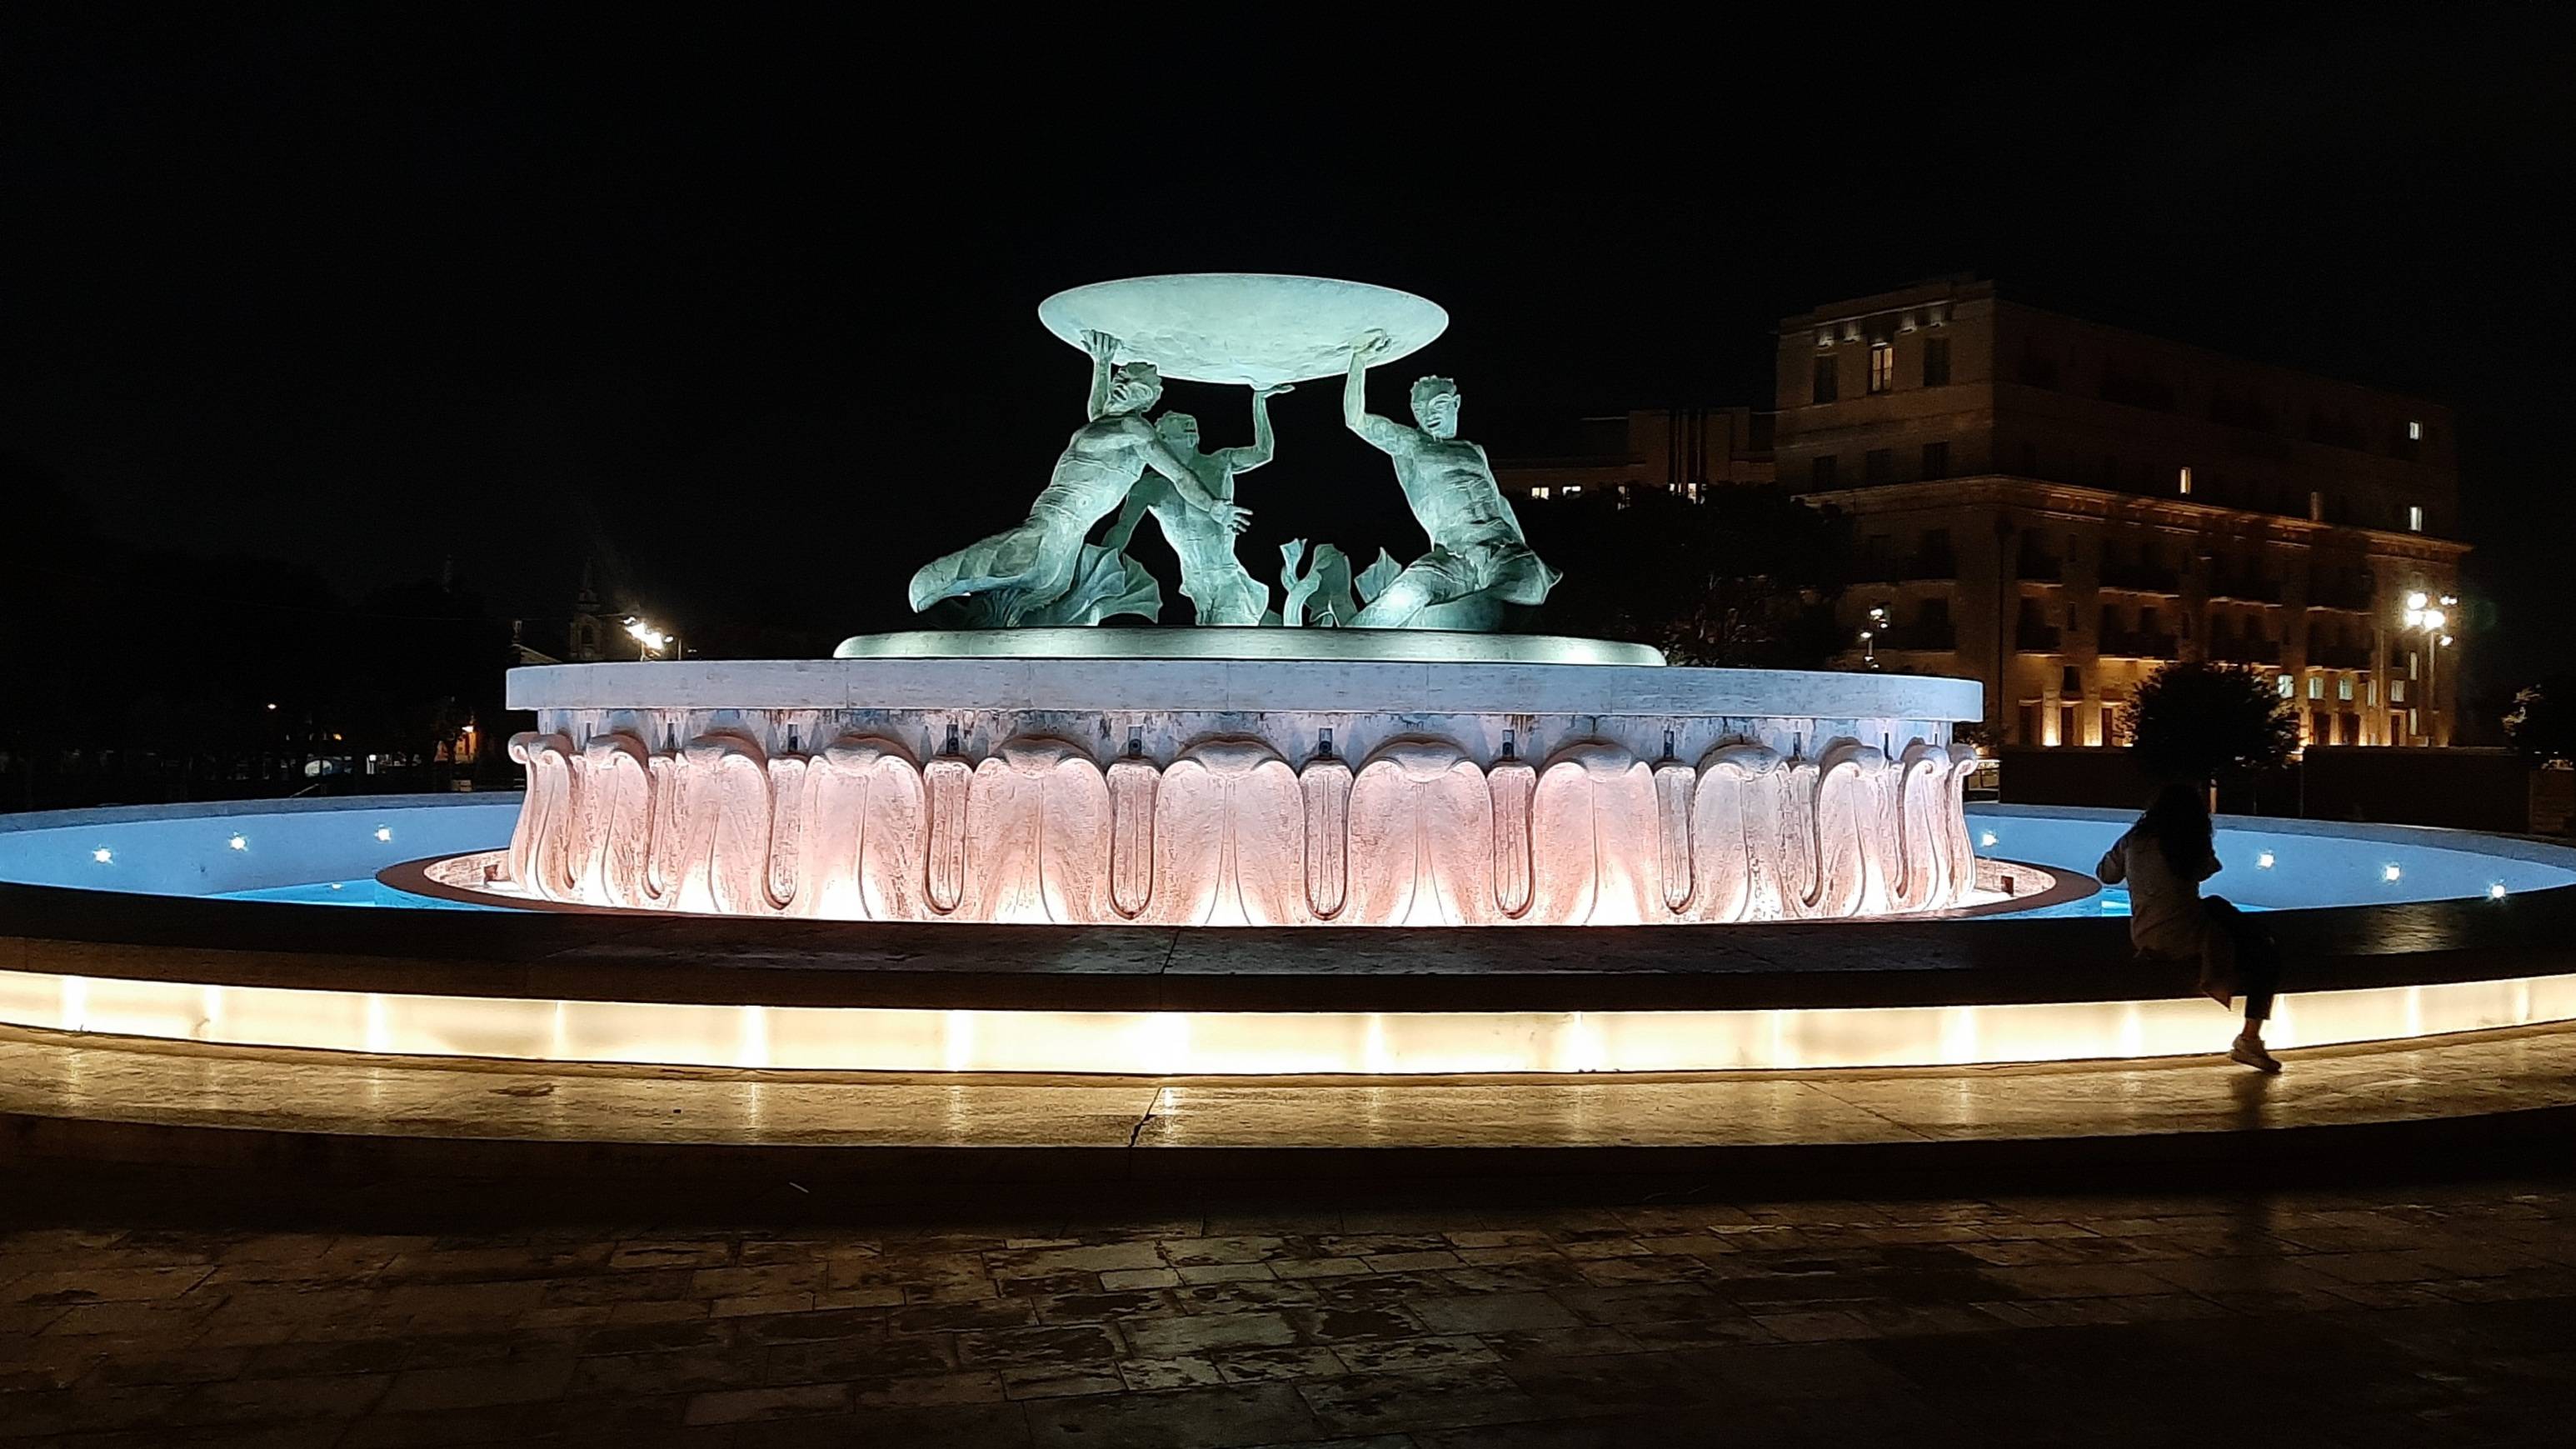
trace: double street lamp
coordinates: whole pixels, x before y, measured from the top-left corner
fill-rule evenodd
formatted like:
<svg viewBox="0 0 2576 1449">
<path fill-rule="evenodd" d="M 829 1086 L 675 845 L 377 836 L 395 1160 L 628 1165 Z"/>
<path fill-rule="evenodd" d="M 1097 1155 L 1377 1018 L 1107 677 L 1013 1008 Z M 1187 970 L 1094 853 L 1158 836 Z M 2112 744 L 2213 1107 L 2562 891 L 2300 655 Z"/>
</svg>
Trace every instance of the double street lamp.
<svg viewBox="0 0 2576 1449">
<path fill-rule="evenodd" d="M 2454 636 L 2449 632 L 2458 603 L 2456 596 L 2440 595 L 2437 600 L 2425 591 L 2418 590 L 2407 593 L 2401 619 L 2404 628 L 2421 632 L 2427 643 L 2427 661 L 2424 679 L 2424 698 L 2420 708 L 2433 715 L 2432 723 L 2435 731 L 2439 730 L 2437 695 L 2438 663 L 2441 648 L 2454 644 Z"/>
</svg>

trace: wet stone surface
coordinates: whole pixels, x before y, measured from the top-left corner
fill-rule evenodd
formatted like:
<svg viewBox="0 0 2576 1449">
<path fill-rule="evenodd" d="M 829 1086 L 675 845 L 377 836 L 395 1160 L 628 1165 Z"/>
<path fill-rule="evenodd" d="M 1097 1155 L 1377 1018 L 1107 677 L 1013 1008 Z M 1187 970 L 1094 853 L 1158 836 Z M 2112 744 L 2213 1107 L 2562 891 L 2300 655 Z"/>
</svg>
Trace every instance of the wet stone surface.
<svg viewBox="0 0 2576 1449">
<path fill-rule="evenodd" d="M 2260 1424 L 2266 1436 L 2337 1446 L 2562 1443 L 2576 1400 L 2576 1180 L 2524 1179 L 2417 1187 L 1877 1201 L 1671 1201 L 1631 1207 L 1238 1208 L 1051 1215 L 1039 1204 L 754 1231 L 555 1229 L 454 1234 L 54 1226 L 0 1228 L 0 1441 L 87 1446 L 557 1444 L 609 1445 L 1332 1446 L 1343 1449 L 1734 1444 L 2171 1444 Z"/>
</svg>

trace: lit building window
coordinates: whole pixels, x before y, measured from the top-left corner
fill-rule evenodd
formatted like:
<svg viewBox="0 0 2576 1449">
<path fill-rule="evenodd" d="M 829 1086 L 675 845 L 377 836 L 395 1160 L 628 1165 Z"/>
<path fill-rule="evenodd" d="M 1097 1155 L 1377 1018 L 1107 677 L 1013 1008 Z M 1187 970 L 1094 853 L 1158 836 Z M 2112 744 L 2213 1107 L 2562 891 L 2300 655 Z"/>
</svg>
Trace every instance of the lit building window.
<svg viewBox="0 0 2576 1449">
<path fill-rule="evenodd" d="M 2313 700 L 2322 699 L 2324 695 L 2324 676 L 2320 674 L 2310 674 L 2308 678 L 2308 697 Z"/>
<path fill-rule="evenodd" d="M 2293 677 L 2287 674 L 2277 676 L 2277 687 L 2279 696 L 2286 699 L 2294 697 L 2295 685 Z"/>
<path fill-rule="evenodd" d="M 1892 342 L 1876 342 L 1870 347 L 1868 391 L 1873 394 L 1889 392 L 1892 387 L 1894 368 Z"/>
<path fill-rule="evenodd" d="M 1570 498 L 1580 495 L 1583 491 L 1580 485 L 1568 485 L 1563 488 L 1564 495 Z"/>
<path fill-rule="evenodd" d="M 2338 677 L 2336 697 L 2340 702 L 2349 702 L 2353 700 L 2354 696 L 2353 680 L 2348 676 Z"/>
<path fill-rule="evenodd" d="M 2178 491 L 2181 496 L 2190 496 L 2193 491 L 2192 469 L 2188 465 L 2180 467 L 2178 475 Z"/>
<path fill-rule="evenodd" d="M 1530 489 L 1530 496 L 1537 500 L 1548 500 L 1552 495 L 1551 487 L 1544 486 L 1535 486 Z"/>
<path fill-rule="evenodd" d="M 2407 434 L 2409 441 L 2421 441 L 2423 434 L 2423 426 L 2420 421 L 2410 420 L 2407 424 Z"/>
<path fill-rule="evenodd" d="M 2419 532 L 2423 531 L 2424 523 L 2424 511 L 2421 505 L 2410 505 L 2407 510 L 2408 526 L 2409 531 Z"/>
</svg>

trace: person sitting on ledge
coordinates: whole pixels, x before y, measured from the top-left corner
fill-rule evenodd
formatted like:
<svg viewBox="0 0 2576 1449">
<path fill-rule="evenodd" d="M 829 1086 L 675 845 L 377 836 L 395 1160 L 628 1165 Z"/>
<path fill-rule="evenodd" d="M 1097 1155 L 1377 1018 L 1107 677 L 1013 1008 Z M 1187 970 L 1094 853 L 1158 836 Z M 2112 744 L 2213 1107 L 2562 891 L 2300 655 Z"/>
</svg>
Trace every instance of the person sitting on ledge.
<svg viewBox="0 0 2576 1449">
<path fill-rule="evenodd" d="M 2212 822 L 2199 789 L 2182 783 L 2165 786 L 2144 815 L 2103 855 L 2095 873 L 2104 884 L 2127 884 L 2131 901 L 2130 937 L 2141 960 L 2198 963 L 2198 989 L 2226 1007 L 2240 991 L 2245 997 L 2243 1030 L 2230 1047 L 2230 1059 L 2269 1074 L 2282 1068 L 2262 1042 L 2263 1024 L 2270 1016 L 2280 974 L 2279 950 L 2271 936 L 2225 898 L 2200 896 L 2200 884 L 2224 868 L 2214 853 Z"/>
</svg>

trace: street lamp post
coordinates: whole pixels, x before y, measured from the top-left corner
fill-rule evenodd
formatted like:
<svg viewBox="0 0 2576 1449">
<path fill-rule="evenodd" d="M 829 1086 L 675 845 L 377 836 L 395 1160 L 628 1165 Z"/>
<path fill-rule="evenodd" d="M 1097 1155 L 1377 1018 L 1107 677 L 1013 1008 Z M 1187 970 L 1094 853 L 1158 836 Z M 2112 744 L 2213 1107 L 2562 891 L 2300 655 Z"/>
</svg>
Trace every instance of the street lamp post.
<svg viewBox="0 0 2576 1449">
<path fill-rule="evenodd" d="M 2426 643 L 2423 710 L 2432 716 L 2424 737 L 2440 742 L 2441 736 L 2438 697 L 2439 650 L 2454 643 L 2454 636 L 2448 632 L 2458 601 L 2455 596 L 2441 595 L 2437 601 L 2423 590 L 2408 592 L 2401 618 L 2405 628 L 2421 632 Z"/>
<path fill-rule="evenodd" d="M 1860 637 L 1864 647 L 1864 666 L 1873 670 L 1877 667 L 1875 661 L 1875 637 L 1887 627 L 1888 611 L 1884 606 L 1874 606 L 1867 611 L 1868 625 L 1861 632 Z"/>
<path fill-rule="evenodd" d="M 658 655 L 675 660 L 681 657 L 676 634 L 663 631 L 636 617 L 630 616 L 624 620 L 625 631 L 639 644 L 639 657 L 650 658 Z"/>
</svg>

